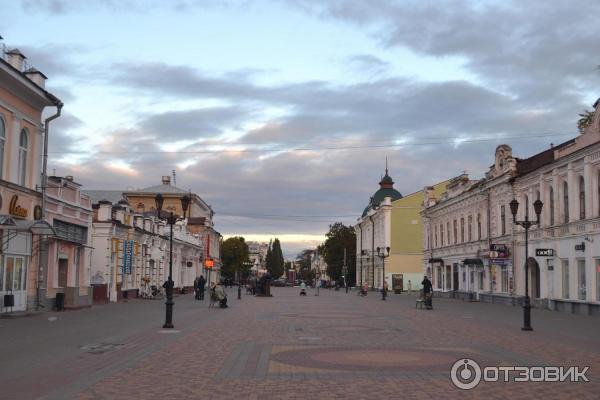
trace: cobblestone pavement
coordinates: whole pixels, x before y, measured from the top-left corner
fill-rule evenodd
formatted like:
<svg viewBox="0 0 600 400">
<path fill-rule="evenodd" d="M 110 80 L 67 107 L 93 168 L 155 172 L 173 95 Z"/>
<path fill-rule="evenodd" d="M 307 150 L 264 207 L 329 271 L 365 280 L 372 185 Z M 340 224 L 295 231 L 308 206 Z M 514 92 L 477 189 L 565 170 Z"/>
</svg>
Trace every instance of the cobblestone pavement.
<svg viewBox="0 0 600 400">
<path fill-rule="evenodd" d="M 230 309 L 211 309 L 187 296 L 176 299 L 175 330 L 166 332 L 153 322 L 136 323 L 136 315 L 151 311 L 159 322 L 164 305 L 139 301 L 62 314 L 60 318 L 71 319 L 73 330 L 78 320 L 97 325 L 96 331 L 108 326 L 114 330 L 92 338 L 93 334 L 82 327 L 79 339 L 61 345 L 63 357 L 47 356 L 45 348 L 34 346 L 43 362 L 30 361 L 30 365 L 10 375 L 6 356 L 0 362 L 0 398 L 89 399 L 134 399 L 155 397 L 177 399 L 397 399 L 444 399 L 448 398 L 523 399 L 537 398 L 558 399 L 598 399 L 600 391 L 600 319 L 538 310 L 532 312 L 533 332 L 521 332 L 522 312 L 520 308 L 435 298 L 433 310 L 415 309 L 415 296 L 391 294 L 384 303 L 375 292 L 362 299 L 353 292 L 321 290 L 318 297 L 313 291 L 301 298 L 295 288 L 274 288 L 272 298 L 243 297 L 239 302 L 230 291 Z M 482 382 L 472 390 L 460 390 L 451 384 L 450 373 L 451 366 L 460 358 L 471 358 L 483 366 L 590 366 L 587 375 L 591 382 L 563 383 Z M 0 324 L 0 339 L 5 347 L 8 334 L 22 323 L 31 329 L 39 323 L 46 323 L 46 316 L 37 320 L 3 320 Z M 113 314 L 122 315 L 115 327 Z M 25 348 L 8 351 L 28 353 L 29 349 Z M 28 338 L 36 344 L 37 336 Z"/>
</svg>

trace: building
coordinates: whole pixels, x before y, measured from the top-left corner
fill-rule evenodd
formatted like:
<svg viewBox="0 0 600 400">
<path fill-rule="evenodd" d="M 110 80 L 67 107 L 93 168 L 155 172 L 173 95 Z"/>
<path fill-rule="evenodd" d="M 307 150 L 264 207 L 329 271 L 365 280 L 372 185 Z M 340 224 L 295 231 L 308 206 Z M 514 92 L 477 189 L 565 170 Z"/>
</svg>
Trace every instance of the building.
<svg viewBox="0 0 600 400">
<path fill-rule="evenodd" d="M 92 230 L 92 207 L 90 198 L 81 192 L 79 184 L 74 181 L 72 176 L 62 177 L 50 176 L 47 182 L 46 220 L 54 229 L 56 233 L 48 239 L 47 254 L 47 280 L 44 288 L 45 296 L 43 300 L 48 308 L 52 307 L 58 293 L 64 294 L 64 306 L 68 308 L 92 306 L 92 289 L 90 283 L 90 279 L 92 244 L 91 236 Z"/>
<path fill-rule="evenodd" d="M 268 251 L 269 245 L 268 243 L 264 243 L 253 241 L 249 241 L 245 243 L 248 245 L 249 255 L 249 260 L 252 264 L 251 270 L 254 275 L 261 276 L 267 272 L 266 267 L 266 256 Z"/>
<path fill-rule="evenodd" d="M 311 259 L 311 269 L 313 272 L 315 277 L 318 277 L 322 281 L 329 281 L 331 280 L 327 272 L 327 264 L 321 252 L 320 254 L 318 247 L 313 253 Z"/>
<path fill-rule="evenodd" d="M 521 305 L 525 294 L 525 267 L 526 257 L 529 271 L 529 293 L 535 306 L 588 314 L 600 313 L 600 185 L 600 113 L 596 102 L 594 116 L 590 124 L 580 136 L 525 159 L 513 158 L 511 146 L 501 145 L 496 149 L 495 162 L 481 180 L 471 181 L 465 176 L 453 183 L 440 199 L 433 199 L 423 213 L 427 231 L 424 270 L 432 278 L 436 291 L 459 297 Z M 516 220 L 536 219 L 533 204 L 538 199 L 543 202 L 539 225 L 533 226 L 529 232 L 527 257 L 525 255 L 525 233 L 522 227 L 513 224 L 510 203 L 515 198 L 520 204 Z"/>
<path fill-rule="evenodd" d="M 357 236 L 357 284 L 363 285 L 366 281 L 369 287 L 382 288 L 385 261 L 385 278 L 390 289 L 397 291 L 408 290 L 409 281 L 413 290 L 419 288 L 422 280 L 422 261 L 424 245 L 423 240 L 423 225 L 420 214 L 424 206 L 424 200 L 429 196 L 439 196 L 445 190 L 448 180 L 414 193 L 403 196 L 392 187 L 394 183 L 387 170 L 380 183 L 380 188 L 373 196 L 369 205 L 364 211 L 355 228 Z M 378 255 L 377 250 L 378 246 L 381 253 L 387 256 L 385 260 Z M 389 247 L 389 256 L 386 252 Z"/>
<path fill-rule="evenodd" d="M 7 50 L 3 45 L 0 49 L 0 231 L 1 235 L 0 284 L 0 312 L 22 311 L 38 307 L 43 296 L 38 289 L 45 286 L 45 270 L 39 268 L 40 236 L 55 233 L 44 220 L 42 201 L 44 197 L 43 191 L 45 187 L 41 172 L 46 172 L 45 159 L 42 155 L 48 135 L 51 120 L 59 116 L 62 105 L 61 101 L 45 89 L 46 76 L 35 68 L 27 68 L 26 57 L 17 49 Z M 42 121 L 42 112 L 48 107 L 56 107 L 59 112 Z"/>
<path fill-rule="evenodd" d="M 376 248 L 378 247 L 383 249 L 391 246 L 391 220 L 392 202 L 402 198 L 401 193 L 394 189 L 394 183 L 392 178 L 388 174 L 388 170 L 386 166 L 385 174 L 379 183 L 380 187 L 370 199 L 369 203 L 358 220 L 355 229 L 357 240 L 356 253 L 357 261 L 357 271 L 356 282 L 362 286 L 366 282 L 370 288 L 381 288 L 383 280 L 383 262 L 381 258 L 377 256 Z M 389 268 L 386 272 L 386 279 L 388 275 Z"/>
<path fill-rule="evenodd" d="M 220 245 L 222 237 L 220 233 L 215 230 L 213 221 L 214 211 L 200 196 L 172 185 L 170 176 L 162 176 L 161 184 L 138 190 L 126 191 L 122 194 L 137 213 L 155 212 L 155 196 L 160 193 L 164 198 L 163 210 L 172 212 L 177 215 L 184 215 L 181 206 L 181 198 L 186 195 L 191 196 L 191 202 L 188 211 L 187 227 L 191 233 L 199 235 L 202 241 L 204 251 L 203 258 L 208 282 L 218 282 L 220 278 L 221 263 L 220 256 Z"/>
<path fill-rule="evenodd" d="M 115 204 L 105 199 L 93 204 L 94 214 L 93 218 L 92 241 L 94 252 L 92 257 L 91 282 L 94 289 L 94 301 L 101 303 L 109 301 L 113 302 L 123 298 L 138 296 L 141 291 L 153 286 L 160 288 L 167 279 L 169 271 L 169 248 L 170 226 L 153 216 L 134 212 L 125 199 Z M 173 225 L 173 272 L 172 277 L 175 289 L 192 288 L 194 279 L 203 273 L 202 257 L 203 253 L 203 244 L 199 235 L 191 233 L 187 227 L 184 220 Z"/>
</svg>

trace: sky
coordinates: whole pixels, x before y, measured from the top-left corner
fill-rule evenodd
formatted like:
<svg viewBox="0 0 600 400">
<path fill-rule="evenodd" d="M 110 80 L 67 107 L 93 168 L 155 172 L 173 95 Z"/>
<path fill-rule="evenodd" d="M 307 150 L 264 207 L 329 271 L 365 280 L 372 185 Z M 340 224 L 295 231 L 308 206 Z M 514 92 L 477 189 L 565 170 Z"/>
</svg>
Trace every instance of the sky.
<svg viewBox="0 0 600 400">
<path fill-rule="evenodd" d="M 260 241 L 279 236 L 286 257 L 322 242 L 329 225 L 337 221 L 353 225 L 377 188 L 388 158 L 389 172 L 402 195 L 467 172 L 473 178 L 481 177 L 492 163 L 495 147 L 506 142 L 517 157 L 525 158 L 577 135 L 577 117 L 600 96 L 600 23 L 600 1 L 581 0 L 575 8 L 571 1 L 512 1 L 256 0 L 171 0 L 0 0 L 0 33 L 7 48 L 19 47 L 31 64 L 48 76 L 47 89 L 64 101 L 64 115 L 51 125 L 49 171 L 62 176 L 71 175 L 87 189 L 136 189 L 160 183 L 160 177 L 176 171 L 177 186 L 197 192 L 215 211 L 215 228 L 225 236 L 237 235 Z"/>
</svg>

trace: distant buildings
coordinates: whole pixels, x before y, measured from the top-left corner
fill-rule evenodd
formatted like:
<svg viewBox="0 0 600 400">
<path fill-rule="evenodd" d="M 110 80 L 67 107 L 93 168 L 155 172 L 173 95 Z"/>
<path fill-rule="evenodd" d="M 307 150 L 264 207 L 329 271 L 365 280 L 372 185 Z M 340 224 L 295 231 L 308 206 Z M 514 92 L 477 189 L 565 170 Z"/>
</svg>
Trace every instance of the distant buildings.
<svg viewBox="0 0 600 400">
<path fill-rule="evenodd" d="M 253 241 L 249 241 L 245 243 L 248 245 L 249 255 L 249 259 L 252 264 L 251 270 L 256 274 L 259 275 L 266 273 L 266 258 L 269 246 L 269 243 L 264 243 Z"/>
</svg>

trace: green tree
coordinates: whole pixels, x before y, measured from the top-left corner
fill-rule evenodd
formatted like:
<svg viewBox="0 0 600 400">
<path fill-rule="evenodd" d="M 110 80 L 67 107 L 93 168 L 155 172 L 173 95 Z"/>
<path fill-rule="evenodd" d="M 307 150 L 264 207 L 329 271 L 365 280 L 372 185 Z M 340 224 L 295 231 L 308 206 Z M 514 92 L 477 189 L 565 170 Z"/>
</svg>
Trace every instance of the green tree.
<svg viewBox="0 0 600 400">
<path fill-rule="evenodd" d="M 311 262 L 313 255 L 313 250 L 307 249 L 300 252 L 297 256 L 296 261 L 299 268 L 299 274 L 300 278 L 308 282 L 312 282 L 314 278 L 314 272 L 311 268 Z"/>
<path fill-rule="evenodd" d="M 356 235 L 352 226 L 345 226 L 342 222 L 337 222 L 329 226 L 329 230 L 326 235 L 326 239 L 322 250 L 325 261 L 327 264 L 327 273 L 332 280 L 339 280 L 342 276 L 342 269 L 344 261 L 344 249 L 346 249 L 346 265 L 348 269 L 346 277 L 348 285 L 355 285 L 356 267 Z"/>
<path fill-rule="evenodd" d="M 587 127 L 588 126 L 593 122 L 594 112 L 593 110 L 584 110 L 584 112 L 578 115 L 581 117 L 578 119 L 577 126 L 580 133 L 582 134 Z"/>
<path fill-rule="evenodd" d="M 243 237 L 231 237 L 221 243 L 221 249 L 222 273 L 223 277 L 234 279 L 238 270 L 243 276 L 247 276 L 250 267 L 248 262 L 249 252 L 248 247 Z"/>
<path fill-rule="evenodd" d="M 273 269 L 273 259 L 272 244 L 272 240 L 270 240 L 267 252 L 265 259 L 265 267 L 269 273 L 272 273 Z"/>
<path fill-rule="evenodd" d="M 272 265 L 272 269 L 269 271 L 273 278 L 280 278 L 284 273 L 284 259 L 279 239 L 275 238 L 273 242 L 272 249 L 272 256 L 273 260 Z"/>
</svg>

